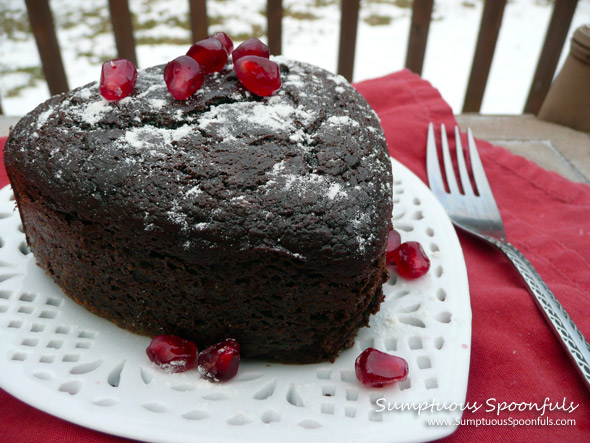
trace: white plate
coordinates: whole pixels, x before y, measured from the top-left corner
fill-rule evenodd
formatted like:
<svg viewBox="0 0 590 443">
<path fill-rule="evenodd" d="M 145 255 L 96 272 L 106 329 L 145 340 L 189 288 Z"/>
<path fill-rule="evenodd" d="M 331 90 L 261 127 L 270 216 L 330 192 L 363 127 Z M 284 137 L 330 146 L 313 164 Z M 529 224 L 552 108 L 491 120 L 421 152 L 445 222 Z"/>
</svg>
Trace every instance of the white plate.
<svg viewBox="0 0 590 443">
<path fill-rule="evenodd" d="M 427 419 L 443 417 L 455 421 L 462 417 L 458 405 L 465 401 L 470 356 L 471 316 L 466 269 L 458 238 L 445 212 L 425 185 L 400 163 L 394 161 L 394 225 L 401 232 L 403 241 L 414 240 L 421 242 L 431 259 L 432 268 L 426 276 L 412 282 L 393 277 L 384 287 L 386 299 L 377 315 L 372 317 L 370 327 L 361 329 L 353 348 L 342 353 L 335 363 L 294 366 L 243 361 L 237 377 L 224 385 L 201 380 L 195 370 L 182 374 L 166 374 L 152 365 L 144 353 L 150 339 L 129 333 L 91 314 L 69 299 L 35 263 L 27 248 L 19 217 L 9 187 L 0 190 L 0 386 L 14 396 L 39 409 L 72 422 L 104 432 L 147 441 L 178 442 L 208 441 L 305 442 L 382 442 L 435 440 L 453 432 L 457 426 L 427 426 Z M 354 376 L 354 360 L 361 351 L 370 346 L 401 356 L 409 362 L 409 377 L 405 382 L 379 389 L 363 387 Z M 378 412 L 386 406 L 416 406 L 433 401 L 446 406 L 442 412 Z"/>
</svg>

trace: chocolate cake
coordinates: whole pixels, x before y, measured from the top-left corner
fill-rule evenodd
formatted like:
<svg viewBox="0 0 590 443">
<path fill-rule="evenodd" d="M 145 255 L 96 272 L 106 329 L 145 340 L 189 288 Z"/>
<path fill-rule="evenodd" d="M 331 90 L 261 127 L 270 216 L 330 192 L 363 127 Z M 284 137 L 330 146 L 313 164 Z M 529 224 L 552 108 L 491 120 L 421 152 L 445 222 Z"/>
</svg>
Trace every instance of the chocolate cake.
<svg viewBox="0 0 590 443">
<path fill-rule="evenodd" d="M 283 362 L 314 362 L 334 358 L 353 342 L 356 333 L 380 307 L 385 270 L 385 247 L 391 226 L 392 194 L 391 165 L 379 119 L 359 93 L 341 77 L 306 64 L 277 57 L 284 86 L 270 97 L 256 97 L 241 86 L 229 62 L 221 72 L 206 77 L 203 87 L 185 101 L 174 100 L 165 87 L 162 65 L 139 71 L 134 92 L 116 103 L 102 99 L 96 82 L 51 98 L 19 121 L 5 145 L 5 162 L 29 245 L 39 266 L 48 272 L 67 295 L 91 311 L 131 331 L 147 335 L 172 334 L 193 340 L 201 348 L 231 336 L 240 342 L 243 356 Z"/>
</svg>

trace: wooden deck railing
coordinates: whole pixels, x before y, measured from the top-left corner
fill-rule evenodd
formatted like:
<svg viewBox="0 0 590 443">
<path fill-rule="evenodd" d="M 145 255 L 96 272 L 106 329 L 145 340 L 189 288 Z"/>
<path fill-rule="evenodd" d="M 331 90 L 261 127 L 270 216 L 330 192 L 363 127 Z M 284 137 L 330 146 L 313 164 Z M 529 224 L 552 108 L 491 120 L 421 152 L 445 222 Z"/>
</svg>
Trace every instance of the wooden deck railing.
<svg viewBox="0 0 590 443">
<path fill-rule="evenodd" d="M 523 112 L 537 114 L 551 84 L 577 4 L 577 0 L 555 0 L 551 19 Z M 484 94 L 500 28 L 502 23 L 506 0 L 485 0 L 476 47 L 466 91 L 463 112 L 479 112 Z M 63 92 L 69 89 L 49 5 L 49 0 L 25 0 L 33 32 L 40 55 L 44 74 L 51 94 Z M 421 74 L 424 61 L 434 0 L 414 0 L 405 66 L 417 74 Z M 348 79 L 352 79 L 360 4 L 360 0 L 342 0 L 340 38 L 337 72 Z M 118 57 L 126 58 L 136 63 L 135 43 L 128 0 L 109 0 L 110 15 L 118 53 Z M 281 0 L 267 0 L 267 39 L 271 54 L 280 54 L 282 50 L 282 23 L 283 9 Z M 193 42 L 204 38 L 208 35 L 207 0 L 188 0 Z"/>
</svg>

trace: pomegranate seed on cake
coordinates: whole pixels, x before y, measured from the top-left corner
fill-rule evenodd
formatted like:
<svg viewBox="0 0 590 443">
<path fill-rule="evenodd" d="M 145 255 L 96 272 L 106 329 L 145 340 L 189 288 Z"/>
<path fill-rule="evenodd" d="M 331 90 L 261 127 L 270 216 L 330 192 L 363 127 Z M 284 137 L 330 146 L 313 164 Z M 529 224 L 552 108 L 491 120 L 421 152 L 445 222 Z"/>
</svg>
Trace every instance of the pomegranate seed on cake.
<svg viewBox="0 0 590 443">
<path fill-rule="evenodd" d="M 164 69 L 163 77 L 168 89 L 172 96 L 178 100 L 184 100 L 191 96 L 197 90 L 202 86 L 204 79 L 203 71 L 198 63 L 190 57 L 186 56 L 180 56 L 168 63 Z"/>
<path fill-rule="evenodd" d="M 197 42 L 190 47 L 186 55 L 198 62 L 205 74 L 221 71 L 223 68 L 228 58 L 228 52 L 222 42 L 217 38 L 211 37 Z"/>
<path fill-rule="evenodd" d="M 249 55 L 257 56 L 269 59 L 270 51 L 267 45 L 263 43 L 263 42 L 256 38 L 252 38 L 247 40 L 242 43 L 233 51 L 232 56 L 234 64 L 242 57 Z"/>
<path fill-rule="evenodd" d="M 234 65 L 234 69 L 238 78 L 245 87 L 251 92 L 259 96 L 270 96 L 281 87 L 281 81 L 280 70 L 278 64 L 268 59 L 256 56 L 249 55 L 240 58 Z"/>
<path fill-rule="evenodd" d="M 180 86 L 179 101 L 167 89 L 189 83 L 181 69 L 165 82 L 163 65 L 138 71 L 134 91 L 125 101 L 104 101 L 95 82 L 49 99 L 19 121 L 6 141 L 5 162 L 26 233 L 28 244 L 37 262 L 71 298 L 93 312 L 128 330 L 149 336 L 174 335 L 192 341 L 200 350 L 231 337 L 239 342 L 241 357 L 300 363 L 334 360 L 342 350 L 351 346 L 358 331 L 378 309 L 383 298 L 382 283 L 387 277 L 386 248 L 391 227 L 392 195 L 391 163 L 378 117 L 360 94 L 342 77 L 311 65 L 278 57 L 262 58 L 280 73 L 281 87 L 268 95 L 259 96 L 245 88 L 230 61 L 217 73 L 203 76 L 201 87 L 195 92 Z M 263 93 L 276 89 L 274 76 Z"/>
<path fill-rule="evenodd" d="M 228 55 L 232 53 L 234 45 L 232 39 L 224 32 L 219 32 L 210 36 L 210 38 L 214 38 L 220 41 L 225 49 Z"/>
<path fill-rule="evenodd" d="M 102 66 L 99 85 L 100 89 L 100 93 L 106 100 L 116 101 L 120 100 L 128 96 L 133 90 L 135 86 L 137 77 L 137 71 L 135 65 L 131 62 L 125 59 L 116 59 L 105 62 Z"/>
</svg>

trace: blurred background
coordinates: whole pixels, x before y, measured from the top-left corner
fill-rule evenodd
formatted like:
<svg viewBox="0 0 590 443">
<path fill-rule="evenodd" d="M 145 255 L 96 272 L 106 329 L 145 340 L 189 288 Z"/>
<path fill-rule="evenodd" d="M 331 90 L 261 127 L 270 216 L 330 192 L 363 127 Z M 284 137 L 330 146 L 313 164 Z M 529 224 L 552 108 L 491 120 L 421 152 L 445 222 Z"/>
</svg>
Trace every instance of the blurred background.
<svg viewBox="0 0 590 443">
<path fill-rule="evenodd" d="M 481 110 L 484 114 L 521 114 L 523 109 L 551 15 L 554 0 L 509 0 L 506 7 Z M 422 76 L 433 84 L 457 113 L 461 112 L 483 8 L 484 0 L 435 0 Z M 117 52 L 111 26 L 107 0 L 51 0 L 50 4 L 69 84 L 73 88 L 98 79 L 102 62 L 115 57 Z M 0 5 L 0 95 L 5 115 L 23 115 L 49 97 L 39 57 L 23 0 L 1 0 Z M 353 81 L 358 81 L 391 73 L 404 67 L 411 15 L 412 0 L 361 0 Z M 283 55 L 318 65 L 331 71 L 336 72 L 340 21 L 340 0 L 283 0 Z M 139 69 L 164 63 L 186 52 L 192 41 L 187 0 L 130 0 Z M 266 41 L 266 0 L 214 0 L 207 3 L 210 32 L 225 31 L 238 43 L 253 36 Z M 579 0 L 561 58 L 560 66 L 569 50 L 569 40 L 576 27 L 590 23 L 590 0 Z"/>
</svg>

